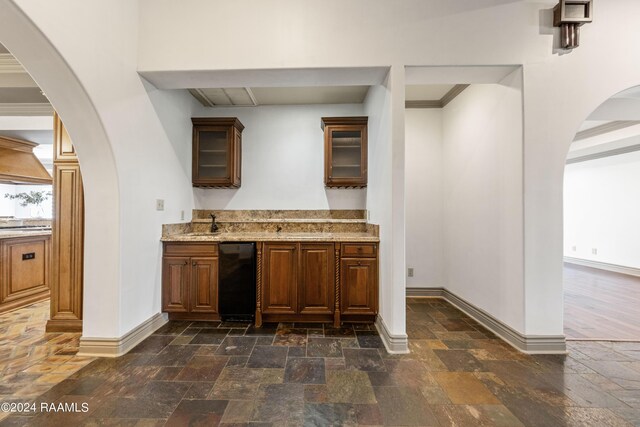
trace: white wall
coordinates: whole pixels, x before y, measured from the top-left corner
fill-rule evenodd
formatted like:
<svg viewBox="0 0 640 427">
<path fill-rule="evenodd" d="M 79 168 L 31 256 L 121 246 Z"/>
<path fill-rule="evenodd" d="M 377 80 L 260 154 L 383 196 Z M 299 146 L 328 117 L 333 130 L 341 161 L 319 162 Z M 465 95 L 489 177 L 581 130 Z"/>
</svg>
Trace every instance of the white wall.
<svg viewBox="0 0 640 427">
<path fill-rule="evenodd" d="M 414 268 L 414 277 L 407 277 L 406 281 L 407 287 L 444 287 L 443 227 L 443 192 L 442 113 L 442 109 L 407 109 L 405 112 L 406 172 L 406 260 L 407 268 Z"/>
<path fill-rule="evenodd" d="M 481 308 L 524 334 L 523 267 L 524 256 L 523 238 L 522 91 L 522 72 L 517 70 L 503 80 L 501 84 L 471 85 L 443 109 L 444 233 L 445 269 L 446 287 L 455 294 Z"/>
<path fill-rule="evenodd" d="M 637 223 L 640 216 L 640 151 L 566 165 L 564 187 L 564 255 L 570 257 L 640 269 L 640 228 Z M 597 249 L 597 254 L 592 253 L 593 248 Z"/>
<path fill-rule="evenodd" d="M 202 117 L 238 117 L 245 127 L 242 136 L 242 186 L 238 189 L 194 189 L 196 207 L 202 209 L 365 209 L 367 189 L 327 189 L 324 185 L 324 136 L 321 126 L 321 117 L 344 116 L 364 116 L 363 104 L 336 105 L 264 106 L 245 108 L 202 108 L 197 114 Z"/>
</svg>

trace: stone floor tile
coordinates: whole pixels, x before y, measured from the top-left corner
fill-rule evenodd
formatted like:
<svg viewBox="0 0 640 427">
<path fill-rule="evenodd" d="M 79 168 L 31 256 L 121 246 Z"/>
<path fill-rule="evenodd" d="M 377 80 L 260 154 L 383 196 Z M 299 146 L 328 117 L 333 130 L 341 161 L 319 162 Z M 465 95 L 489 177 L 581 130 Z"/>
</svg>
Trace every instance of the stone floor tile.
<svg viewBox="0 0 640 427">
<path fill-rule="evenodd" d="M 247 363 L 247 367 L 252 368 L 284 368 L 286 364 L 287 352 L 288 351 L 287 347 L 263 346 L 256 345 L 251 354 Z"/>
<path fill-rule="evenodd" d="M 325 369 L 324 360 L 321 358 L 288 358 L 286 363 L 284 381 L 286 383 L 315 384 L 325 384 Z"/>
<path fill-rule="evenodd" d="M 439 424 L 431 409 L 418 389 L 405 387 L 374 387 L 374 391 L 385 425 L 426 426 L 438 426 Z"/>
<path fill-rule="evenodd" d="M 309 338 L 307 346 L 307 357 L 342 357 L 342 345 L 340 339 L 330 338 Z"/>
<path fill-rule="evenodd" d="M 384 348 L 384 345 L 377 331 L 372 331 L 360 330 L 356 331 L 356 335 L 358 343 L 360 348 Z"/>
<path fill-rule="evenodd" d="M 228 405 L 228 401 L 222 400 L 182 400 L 166 423 L 166 427 L 180 427 L 188 425 L 191 426 L 199 425 L 206 426 L 215 426 L 219 424 Z"/>
<path fill-rule="evenodd" d="M 524 427 L 524 424 L 510 412 L 507 408 L 502 405 L 435 405 L 433 410 L 441 426 L 467 426 L 490 427 Z"/>
<path fill-rule="evenodd" d="M 343 352 L 347 369 L 353 368 L 365 371 L 383 371 L 387 369 L 377 350 L 373 349 L 343 349 Z"/>
<path fill-rule="evenodd" d="M 221 342 L 216 352 L 217 355 L 221 355 L 246 356 L 250 355 L 256 342 L 256 338 L 252 337 L 248 337 L 228 336 Z"/>
<path fill-rule="evenodd" d="M 315 426 L 322 427 L 326 426 L 345 427 L 355 427 L 357 424 L 356 410 L 352 404 L 336 403 L 307 403 L 304 407 L 304 426 Z"/>
<path fill-rule="evenodd" d="M 472 405 L 486 404 L 493 405 L 500 404 L 500 402 L 472 373 L 462 372 L 438 372 L 434 374 L 435 379 L 446 393 L 451 402 L 455 404 Z"/>
<path fill-rule="evenodd" d="M 329 401 L 335 403 L 355 403 L 370 404 L 377 403 L 369 377 L 366 372 L 355 370 L 345 370 L 343 371 L 328 371 L 326 381 Z"/>
<path fill-rule="evenodd" d="M 223 340 L 228 333 L 229 329 L 208 328 L 206 329 L 201 329 L 193 338 L 190 343 L 193 344 L 208 345 L 213 344 L 217 345 L 221 344 Z"/>
<path fill-rule="evenodd" d="M 479 372 L 484 370 L 483 366 L 468 350 L 433 350 L 436 355 L 444 364 L 447 368 L 447 370 L 454 371 Z"/>
</svg>

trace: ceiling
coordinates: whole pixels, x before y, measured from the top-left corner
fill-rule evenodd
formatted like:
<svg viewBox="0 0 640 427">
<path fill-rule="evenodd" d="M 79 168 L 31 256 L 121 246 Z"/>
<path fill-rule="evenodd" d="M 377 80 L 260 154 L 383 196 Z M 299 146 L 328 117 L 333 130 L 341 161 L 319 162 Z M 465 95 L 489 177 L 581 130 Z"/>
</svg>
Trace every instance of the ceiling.
<svg viewBox="0 0 640 427">
<path fill-rule="evenodd" d="M 190 89 L 190 93 L 206 107 L 224 106 L 243 106 L 276 105 L 328 104 L 359 104 L 363 102 L 370 87 L 366 85 L 350 86 L 324 86 L 302 87 L 251 87 L 229 88 L 212 88 Z"/>
<path fill-rule="evenodd" d="M 48 100 L 39 87 L 22 66 L 7 50 L 4 46 L 0 45 L 0 116 L 33 116 L 52 115 L 53 110 Z"/>
</svg>

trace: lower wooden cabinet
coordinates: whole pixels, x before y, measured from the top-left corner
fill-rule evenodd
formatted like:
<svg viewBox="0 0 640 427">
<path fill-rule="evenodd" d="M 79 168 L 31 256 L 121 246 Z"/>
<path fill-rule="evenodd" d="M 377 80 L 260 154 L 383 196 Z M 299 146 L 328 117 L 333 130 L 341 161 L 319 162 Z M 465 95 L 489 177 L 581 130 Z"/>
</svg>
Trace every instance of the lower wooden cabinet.
<svg viewBox="0 0 640 427">
<path fill-rule="evenodd" d="M 16 309 L 50 297 L 50 236 L 45 236 L 30 236 L 2 239 L 0 241 L 0 313 Z"/>
<path fill-rule="evenodd" d="M 377 312 L 378 285 L 377 287 L 377 259 L 341 258 L 341 312 L 343 316 L 348 315 L 375 315 Z"/>
<path fill-rule="evenodd" d="M 258 267 L 261 271 L 258 286 L 261 291 L 257 296 L 262 299 L 257 302 L 258 312 L 255 319 L 268 321 L 333 322 L 337 327 L 342 320 L 354 322 L 373 322 L 378 311 L 378 261 L 376 244 L 306 243 L 299 242 L 281 243 L 264 243 L 259 252 Z"/>
<path fill-rule="evenodd" d="M 163 271 L 163 311 L 168 312 L 171 319 L 205 320 L 218 320 L 218 268 L 219 262 L 217 244 L 179 243 L 170 242 L 164 244 Z"/>
<path fill-rule="evenodd" d="M 262 313 L 268 315 L 333 315 L 334 311 L 335 292 L 334 243 L 264 243 L 263 258 L 264 283 L 262 289 Z"/>
</svg>

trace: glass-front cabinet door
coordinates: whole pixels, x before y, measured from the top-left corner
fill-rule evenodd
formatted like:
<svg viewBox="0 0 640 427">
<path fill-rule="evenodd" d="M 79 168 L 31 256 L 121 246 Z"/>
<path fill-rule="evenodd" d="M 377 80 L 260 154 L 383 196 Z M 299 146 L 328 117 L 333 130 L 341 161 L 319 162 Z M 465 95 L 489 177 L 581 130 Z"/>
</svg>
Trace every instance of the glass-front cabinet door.
<svg viewBox="0 0 640 427">
<path fill-rule="evenodd" d="M 324 131 L 325 153 L 325 186 L 330 187 L 365 187 L 367 183 L 367 117 L 340 117 L 330 118 L 324 117 L 322 121 L 322 127 Z"/>
<path fill-rule="evenodd" d="M 193 185 L 197 187 L 240 187 L 241 157 L 241 134 L 244 127 L 237 118 L 193 118 L 193 169 L 192 173 Z"/>
</svg>

